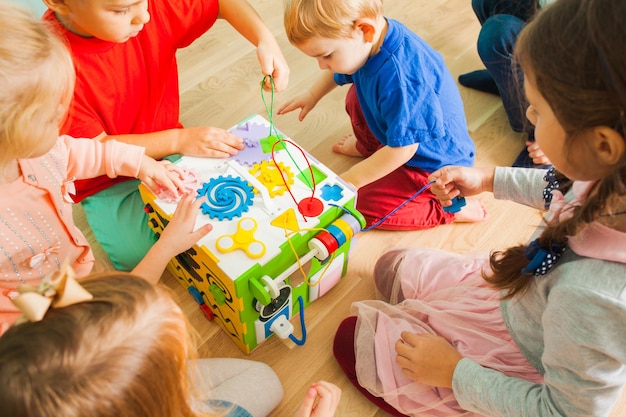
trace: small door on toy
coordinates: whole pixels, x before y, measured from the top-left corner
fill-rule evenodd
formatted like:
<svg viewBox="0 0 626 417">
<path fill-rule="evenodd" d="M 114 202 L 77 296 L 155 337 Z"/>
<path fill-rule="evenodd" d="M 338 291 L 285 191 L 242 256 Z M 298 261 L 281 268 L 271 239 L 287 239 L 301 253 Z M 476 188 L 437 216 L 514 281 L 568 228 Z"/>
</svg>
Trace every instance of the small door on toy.
<svg viewBox="0 0 626 417">
<path fill-rule="evenodd" d="M 331 289 L 341 280 L 345 254 L 341 253 L 334 258 L 328 266 L 323 268 L 312 277 L 310 278 L 309 301 L 311 302 L 327 293 Z"/>
</svg>

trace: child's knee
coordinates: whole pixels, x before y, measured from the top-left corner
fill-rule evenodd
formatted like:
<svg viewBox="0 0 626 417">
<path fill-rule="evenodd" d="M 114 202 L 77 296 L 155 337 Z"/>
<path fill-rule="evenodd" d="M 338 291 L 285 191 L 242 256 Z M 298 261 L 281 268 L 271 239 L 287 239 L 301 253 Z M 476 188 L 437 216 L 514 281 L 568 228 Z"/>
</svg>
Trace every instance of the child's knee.
<svg viewBox="0 0 626 417">
<path fill-rule="evenodd" d="M 401 249 L 397 249 L 388 252 L 381 256 L 374 267 L 374 280 L 376 287 L 382 298 L 388 301 L 394 298 L 394 301 L 399 302 L 404 300 L 404 296 L 397 280 L 397 274 L 399 266 L 403 259 L 406 251 Z"/>
</svg>

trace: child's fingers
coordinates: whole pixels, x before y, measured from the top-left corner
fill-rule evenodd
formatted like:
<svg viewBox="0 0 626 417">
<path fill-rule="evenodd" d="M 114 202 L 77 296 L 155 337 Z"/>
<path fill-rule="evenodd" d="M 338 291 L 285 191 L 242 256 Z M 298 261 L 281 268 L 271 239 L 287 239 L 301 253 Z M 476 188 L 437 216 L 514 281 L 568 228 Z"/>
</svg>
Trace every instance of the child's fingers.
<svg viewBox="0 0 626 417">
<path fill-rule="evenodd" d="M 295 417 L 309 417 L 311 416 L 314 404 L 317 397 L 317 392 L 314 388 L 309 388 L 306 393 L 302 402 L 295 415 Z"/>
<path fill-rule="evenodd" d="M 165 168 L 165 174 L 166 180 L 169 184 L 169 186 L 164 184 L 165 187 L 171 191 L 176 195 L 181 194 L 178 192 L 184 190 L 184 171 L 178 166 L 169 162 L 170 161 L 164 161 L 163 167 Z"/>
<path fill-rule="evenodd" d="M 325 417 L 333 417 L 341 397 L 341 389 L 337 386 L 326 381 L 319 381 L 319 382 L 312 384 L 312 389 L 315 390 L 319 399 L 314 407 L 316 416 Z"/>
<path fill-rule="evenodd" d="M 279 92 L 285 89 L 286 89 L 288 82 L 288 74 L 284 74 L 284 72 L 280 67 L 276 67 L 273 73 L 275 91 Z"/>
<path fill-rule="evenodd" d="M 167 168 L 168 175 L 172 180 L 178 184 L 182 184 L 185 174 L 184 170 L 180 167 L 174 164 L 168 164 L 170 165 L 166 165 L 166 170 Z"/>
<path fill-rule="evenodd" d="M 301 107 L 297 102 L 293 101 L 290 101 L 284 105 L 278 110 L 277 114 L 283 114 L 288 113 Z"/>
<path fill-rule="evenodd" d="M 436 181 L 436 183 L 442 185 L 446 185 L 456 180 L 459 175 L 459 171 L 456 167 L 446 166 L 432 173 L 429 177 L 429 181 Z"/>
<path fill-rule="evenodd" d="M 192 193 L 185 193 L 181 199 L 178 203 L 174 215 L 183 219 L 196 218 L 197 214 L 202 203 L 202 199 L 196 199 Z"/>
<path fill-rule="evenodd" d="M 149 190 L 155 194 L 156 194 L 160 191 L 158 186 L 155 182 L 151 177 L 145 177 L 147 178 L 142 178 L 141 181 Z"/>
<path fill-rule="evenodd" d="M 311 386 L 316 389 L 319 396 L 325 398 L 332 400 L 332 403 L 338 404 L 342 392 L 340 388 L 336 385 L 326 381 L 319 381 Z"/>
<path fill-rule="evenodd" d="M 205 224 L 196 230 L 191 233 L 191 239 L 193 242 L 197 242 L 202 238 L 212 231 L 213 227 L 211 224 Z"/>
<path fill-rule="evenodd" d="M 163 190 L 163 188 L 169 191 L 177 198 L 180 194 L 180 190 L 182 190 L 182 183 L 178 185 L 166 174 L 162 176 L 156 176 L 150 180 L 154 184 L 153 188 L 159 191 L 159 185 Z"/>
<path fill-rule="evenodd" d="M 300 112 L 298 117 L 299 121 L 305 120 L 304 119 L 309 112 L 308 108 L 302 107 L 302 110 Z"/>
<path fill-rule="evenodd" d="M 309 388 L 306 394 L 302 404 L 303 408 L 309 412 L 313 409 L 314 404 L 318 394 L 317 390 L 313 388 Z"/>
</svg>

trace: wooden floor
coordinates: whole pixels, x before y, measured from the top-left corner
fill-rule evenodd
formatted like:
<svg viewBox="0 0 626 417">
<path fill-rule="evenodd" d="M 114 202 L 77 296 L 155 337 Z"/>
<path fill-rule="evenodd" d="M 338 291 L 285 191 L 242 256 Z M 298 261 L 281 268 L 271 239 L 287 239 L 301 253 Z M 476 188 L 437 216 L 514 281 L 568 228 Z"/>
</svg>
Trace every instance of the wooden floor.
<svg viewBox="0 0 626 417">
<path fill-rule="evenodd" d="M 191 298 L 172 276 L 164 274 L 161 282 L 174 289 L 199 336 L 201 356 L 247 358 L 266 362 L 276 370 L 285 388 L 285 397 L 273 415 L 277 417 L 292 417 L 309 383 L 321 379 L 332 381 L 344 390 L 337 417 L 382 417 L 388 415 L 368 402 L 350 385 L 332 356 L 332 341 L 336 327 L 350 312 L 351 302 L 375 297 L 371 273 L 376 260 L 388 248 L 399 246 L 428 246 L 461 253 L 484 252 L 525 241 L 541 218 L 537 211 L 483 195 L 483 200 L 489 212 L 489 219 L 483 223 L 448 225 L 425 231 L 405 232 L 371 231 L 359 234 L 351 252 L 348 273 L 331 292 L 313 303 L 305 310 L 308 338 L 304 347 L 273 337 L 250 355 L 243 354 L 218 326 L 204 318 Z M 224 22 L 219 22 L 209 32 L 179 54 L 182 105 L 182 121 L 186 126 L 207 125 L 228 128 L 252 114 L 267 115 L 258 86 L 262 78 L 253 47 Z M 417 2 L 410 0 L 388 0 L 385 5 L 387 16 L 401 21 L 441 52 L 453 76 L 482 67 L 475 46 L 479 27 L 468 0 L 436 0 Z M 352 130 L 343 106 L 346 87 L 338 89 L 322 100 L 303 122 L 298 121 L 295 113 L 273 118 L 276 126 L 335 172 L 341 172 L 358 160 L 332 153 L 331 144 Z M 476 166 L 510 165 L 523 146 L 523 137 L 511 131 L 498 97 L 460 87 L 470 132 L 477 146 Z M 304 55 L 287 42 L 282 25 L 282 0 L 250 0 L 279 41 L 291 69 L 289 89 L 275 96 L 275 110 L 291 96 L 307 89 L 320 73 L 316 61 Z M 75 218 L 93 244 L 99 260 L 98 268 L 111 268 L 77 208 Z"/>
</svg>

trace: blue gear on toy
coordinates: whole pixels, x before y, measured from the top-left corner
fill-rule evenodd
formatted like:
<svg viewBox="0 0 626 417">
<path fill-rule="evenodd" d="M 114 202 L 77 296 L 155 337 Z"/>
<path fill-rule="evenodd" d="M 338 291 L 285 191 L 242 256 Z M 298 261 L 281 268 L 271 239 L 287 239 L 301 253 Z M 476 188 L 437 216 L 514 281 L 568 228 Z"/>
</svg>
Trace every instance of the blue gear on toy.
<svg viewBox="0 0 626 417">
<path fill-rule="evenodd" d="M 226 177 L 222 176 L 215 178 L 211 178 L 208 183 L 203 183 L 202 188 L 199 189 L 197 198 L 206 197 L 206 201 L 202 203 L 201 207 L 202 213 L 210 216 L 210 218 L 217 218 L 221 221 L 225 219 L 231 220 L 236 217 L 241 217 L 243 213 L 248 211 L 254 197 L 253 188 L 245 181 L 240 178 L 236 178 L 229 175 Z"/>
</svg>

